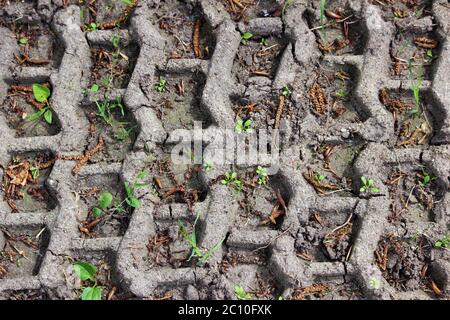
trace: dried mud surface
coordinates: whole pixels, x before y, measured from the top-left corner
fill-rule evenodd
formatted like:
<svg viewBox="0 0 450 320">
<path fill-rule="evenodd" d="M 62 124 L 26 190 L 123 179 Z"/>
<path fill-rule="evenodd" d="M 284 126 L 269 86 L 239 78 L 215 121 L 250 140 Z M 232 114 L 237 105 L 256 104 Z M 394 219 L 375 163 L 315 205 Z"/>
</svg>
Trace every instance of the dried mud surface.
<svg viewBox="0 0 450 320">
<path fill-rule="evenodd" d="M 444 0 L 328 0 L 323 13 L 317 0 L 142 0 L 120 1 L 0 0 L 0 158 L 2 182 L 0 208 L 0 300 L 79 299 L 91 280 L 81 281 L 74 271 L 74 262 L 88 262 L 97 268 L 95 285 L 101 289 L 101 299 L 238 299 L 237 287 L 250 299 L 330 299 L 343 300 L 388 299 L 450 299 L 450 97 L 448 88 L 450 68 L 450 3 Z M 172 136 L 179 129 L 193 129 L 199 120 L 205 136 L 193 140 L 204 147 L 223 134 L 220 130 L 241 124 L 241 137 L 259 129 L 281 130 L 279 159 L 250 159 L 251 164 L 221 165 L 212 162 L 214 154 L 205 152 L 199 164 L 179 165 L 169 157 L 178 140 Z M 31 86 L 39 84 L 51 92 L 45 102 L 36 100 Z M 107 191 L 113 199 L 102 208 L 101 197 Z M 193 255 L 193 233 L 198 252 Z M 29 116 L 44 110 L 34 121 Z M 197 154 L 187 154 L 195 161 Z"/>
</svg>

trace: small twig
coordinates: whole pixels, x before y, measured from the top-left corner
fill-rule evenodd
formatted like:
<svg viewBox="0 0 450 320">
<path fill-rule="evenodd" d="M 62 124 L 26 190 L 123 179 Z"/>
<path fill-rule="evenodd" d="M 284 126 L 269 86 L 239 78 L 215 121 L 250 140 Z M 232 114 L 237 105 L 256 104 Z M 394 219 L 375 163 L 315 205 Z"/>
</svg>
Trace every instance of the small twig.
<svg viewBox="0 0 450 320">
<path fill-rule="evenodd" d="M 289 226 L 285 231 L 278 235 L 274 238 L 266 245 L 253 250 L 252 252 L 254 252 L 268 248 L 269 246 L 279 238 L 287 233 L 291 228 L 291 226 Z"/>
<path fill-rule="evenodd" d="M 326 238 L 335 232 L 349 224 L 353 216 L 353 212 L 351 212 L 349 217 L 348 218 L 345 223 L 335 228 L 330 232 L 326 235 L 325 236 L 324 238 Z"/>
<path fill-rule="evenodd" d="M 275 118 L 274 129 L 276 130 L 279 128 L 282 114 L 284 110 L 285 102 L 285 96 L 281 95 L 279 97 L 279 103 Z"/>
<path fill-rule="evenodd" d="M 98 142 L 96 146 L 90 150 L 88 150 L 85 154 L 77 163 L 72 170 L 73 173 L 75 174 L 79 172 L 82 166 L 86 164 L 92 157 L 93 156 L 103 147 L 104 143 L 102 136 L 99 136 Z"/>
</svg>

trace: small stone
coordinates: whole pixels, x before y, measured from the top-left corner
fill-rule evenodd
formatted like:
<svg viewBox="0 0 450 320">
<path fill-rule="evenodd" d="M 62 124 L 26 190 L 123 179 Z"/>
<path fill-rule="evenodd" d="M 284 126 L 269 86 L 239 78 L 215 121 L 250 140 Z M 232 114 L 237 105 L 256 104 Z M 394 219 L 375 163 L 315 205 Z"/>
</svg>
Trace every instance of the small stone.
<svg viewBox="0 0 450 320">
<path fill-rule="evenodd" d="M 397 260 L 397 256 L 393 255 L 389 255 L 388 258 L 387 265 L 387 269 L 393 269 L 396 264 L 398 259 Z"/>
<path fill-rule="evenodd" d="M 57 181 L 56 181 L 53 179 L 47 179 L 46 184 L 47 182 L 48 187 L 55 189 L 56 189 L 57 185 L 58 185 Z"/>
<path fill-rule="evenodd" d="M 1 230 L 0 232 L 0 250 L 1 252 L 4 248 L 6 243 L 5 240 L 4 234 Z"/>
<path fill-rule="evenodd" d="M 344 128 L 342 129 L 341 130 L 341 137 L 345 139 L 348 139 L 350 137 L 350 133 L 349 130 L 348 130 Z"/>
<path fill-rule="evenodd" d="M 188 285 L 186 289 L 185 298 L 188 300 L 199 300 L 199 295 L 198 290 L 192 285 Z"/>
<path fill-rule="evenodd" d="M 412 194 L 411 194 L 409 198 L 409 202 L 412 204 L 414 204 L 418 203 L 418 201 L 416 197 Z"/>
<path fill-rule="evenodd" d="M 244 60 L 247 66 L 251 66 L 253 64 L 253 60 L 251 55 L 247 55 Z"/>
<path fill-rule="evenodd" d="M 177 226 L 170 226 L 168 229 L 168 235 L 172 240 L 176 240 L 178 238 L 179 232 L 179 227 Z"/>
</svg>

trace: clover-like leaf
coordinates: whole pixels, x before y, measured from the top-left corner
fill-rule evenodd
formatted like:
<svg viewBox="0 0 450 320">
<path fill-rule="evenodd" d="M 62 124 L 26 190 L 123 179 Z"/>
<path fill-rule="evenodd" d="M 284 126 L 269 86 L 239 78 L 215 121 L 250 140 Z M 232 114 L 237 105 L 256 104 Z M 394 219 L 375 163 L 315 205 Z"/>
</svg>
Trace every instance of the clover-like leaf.
<svg viewBox="0 0 450 320">
<path fill-rule="evenodd" d="M 94 218 L 98 218 L 102 215 L 103 211 L 99 208 L 95 207 L 92 210 L 92 211 Z"/>
<path fill-rule="evenodd" d="M 102 291 L 100 288 L 96 287 L 86 287 L 83 291 L 82 295 L 81 296 L 81 300 L 101 300 L 101 295 Z"/>
<path fill-rule="evenodd" d="M 52 124 L 53 114 L 51 110 L 49 109 L 47 109 L 44 113 L 44 117 L 45 121 L 49 124 Z"/>
<path fill-rule="evenodd" d="M 95 275 L 97 272 L 97 268 L 93 265 L 89 263 L 85 262 L 75 262 L 73 266 L 74 271 L 77 276 L 83 281 L 88 280 L 93 280 L 95 279 Z"/>
<path fill-rule="evenodd" d="M 126 197 L 126 201 L 128 205 L 134 208 L 138 208 L 140 207 L 140 203 L 138 199 L 136 197 L 132 196 L 127 198 Z"/>
<path fill-rule="evenodd" d="M 99 91 L 99 86 L 97 84 L 93 84 L 89 90 L 91 93 L 95 93 Z"/>
<path fill-rule="evenodd" d="M 245 291 L 243 287 L 239 286 L 235 286 L 235 293 L 236 297 L 240 300 L 249 300 L 251 297 L 251 295 Z"/>
<path fill-rule="evenodd" d="M 112 203 L 113 197 L 111 193 L 109 192 L 103 192 L 100 196 L 98 202 L 99 200 L 99 205 L 100 209 L 105 209 Z"/>
<path fill-rule="evenodd" d="M 46 110 L 44 109 L 46 108 L 41 108 L 43 109 L 39 110 L 36 112 L 32 114 L 27 117 L 27 121 L 34 121 L 36 120 L 44 114 Z"/>
<path fill-rule="evenodd" d="M 32 87 L 33 94 L 36 101 L 41 102 L 46 102 L 50 96 L 51 93 L 49 88 L 40 84 L 33 84 Z"/>
<path fill-rule="evenodd" d="M 254 35 L 250 32 L 246 32 L 242 34 L 242 39 L 245 40 L 250 40 L 253 36 Z"/>
</svg>

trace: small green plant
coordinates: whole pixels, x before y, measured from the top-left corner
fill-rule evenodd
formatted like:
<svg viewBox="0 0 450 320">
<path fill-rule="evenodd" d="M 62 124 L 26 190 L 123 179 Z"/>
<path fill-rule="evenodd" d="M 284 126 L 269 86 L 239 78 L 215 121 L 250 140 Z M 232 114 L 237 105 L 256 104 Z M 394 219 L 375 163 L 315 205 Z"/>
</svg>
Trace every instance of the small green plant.
<svg viewBox="0 0 450 320">
<path fill-rule="evenodd" d="M 146 186 L 147 186 L 147 184 L 142 182 L 142 178 L 143 179 L 147 176 L 147 172 L 143 171 L 142 171 L 137 174 L 137 175 L 135 179 L 130 183 L 126 181 L 125 181 L 124 185 L 126 194 L 126 197 L 125 202 L 131 207 L 135 208 L 139 208 L 140 206 L 140 202 L 136 197 L 134 193 L 136 189 Z"/>
<path fill-rule="evenodd" d="M 95 31 L 98 30 L 98 25 L 94 22 L 87 24 L 84 26 L 84 31 L 89 32 Z"/>
<path fill-rule="evenodd" d="M 285 0 L 283 6 L 282 12 L 282 16 L 284 16 L 286 12 L 286 11 L 291 4 L 292 4 L 294 0 Z"/>
<path fill-rule="evenodd" d="M 348 94 L 346 90 L 342 88 L 340 89 L 336 92 L 336 96 L 342 98 L 344 98 L 348 96 Z"/>
<path fill-rule="evenodd" d="M 321 172 L 315 171 L 313 173 L 314 180 L 319 183 L 321 183 L 325 178 L 325 176 L 320 173 Z"/>
<path fill-rule="evenodd" d="M 342 98 L 344 98 L 348 96 L 348 93 L 346 89 L 345 81 L 342 81 L 340 87 L 340 89 L 336 92 L 336 96 Z"/>
<path fill-rule="evenodd" d="M 97 268 L 93 265 L 89 263 L 85 262 L 75 262 L 73 266 L 74 271 L 81 281 L 90 281 L 93 285 L 84 288 L 81 296 L 81 300 L 101 300 L 102 289 L 97 286 L 96 276 L 97 272 Z"/>
<path fill-rule="evenodd" d="M 243 187 L 243 183 L 239 178 L 238 180 L 237 173 L 235 172 L 226 172 L 224 177 L 221 181 L 222 184 L 225 185 L 233 186 L 237 191 L 242 191 Z"/>
<path fill-rule="evenodd" d="M 40 173 L 39 167 L 35 166 L 30 166 L 30 171 L 33 179 L 35 180 L 39 177 Z"/>
<path fill-rule="evenodd" d="M 264 46 L 268 46 L 269 42 L 268 44 L 268 39 L 263 37 L 263 38 L 260 39 L 260 44 Z"/>
<path fill-rule="evenodd" d="M 440 239 L 434 243 L 435 247 L 440 248 L 448 248 L 450 245 L 450 233 Z"/>
<path fill-rule="evenodd" d="M 198 265 L 200 266 L 204 265 L 207 261 L 220 247 L 225 239 L 225 237 L 221 240 L 211 248 L 204 253 L 197 243 L 196 233 L 195 228 L 200 216 L 197 212 L 196 218 L 193 225 L 192 224 L 192 229 L 191 233 L 188 232 L 186 227 L 181 220 L 178 221 L 180 232 L 183 238 L 189 245 L 192 249 L 191 255 L 189 257 L 187 261 L 189 261 L 194 257 L 198 258 Z"/>
<path fill-rule="evenodd" d="M 103 213 L 111 204 L 113 200 L 113 197 L 111 193 L 109 192 L 103 192 L 100 196 L 98 200 L 98 207 L 94 207 L 92 210 L 92 211 L 94 218 L 96 218 L 100 217 Z"/>
<path fill-rule="evenodd" d="M 120 110 L 121 116 L 125 116 L 125 108 L 122 102 L 122 100 L 121 96 L 117 96 L 114 103 L 113 104 L 113 109 L 116 108 L 118 108 Z"/>
<path fill-rule="evenodd" d="M 111 39 L 111 43 L 113 47 L 113 48 L 118 49 L 120 44 L 120 36 L 116 35 L 113 35 Z"/>
<path fill-rule="evenodd" d="M 120 0 L 122 3 L 128 6 L 132 5 L 133 3 L 133 1 L 131 0 Z"/>
<path fill-rule="evenodd" d="M 129 139 L 131 136 L 133 129 L 131 128 L 128 129 L 123 127 L 119 127 L 114 134 L 115 139 L 119 141 L 123 141 Z"/>
<path fill-rule="evenodd" d="M 157 84 L 155 86 L 157 92 L 161 93 L 166 91 L 167 90 L 166 86 L 167 88 L 167 81 L 165 79 L 161 78 Z"/>
<path fill-rule="evenodd" d="M 213 162 L 209 160 L 208 160 L 204 162 L 203 165 L 204 170 L 208 172 L 209 171 L 213 169 L 214 167 Z"/>
<path fill-rule="evenodd" d="M 282 89 L 281 94 L 285 97 L 289 97 L 292 93 L 288 86 L 286 84 Z"/>
<path fill-rule="evenodd" d="M 112 59 L 111 60 L 111 66 L 110 70 L 111 78 L 115 77 L 114 76 L 115 71 L 114 71 L 116 66 L 117 66 L 119 58 L 121 54 L 120 49 L 120 36 L 116 35 L 113 35 L 111 39 L 111 43 L 114 49 L 114 50 L 111 55 Z"/>
<path fill-rule="evenodd" d="M 125 123 L 122 123 L 115 121 L 113 116 L 112 113 L 115 108 L 119 109 L 122 116 L 126 115 L 125 114 L 125 108 L 122 103 L 121 97 L 117 97 L 115 101 L 111 103 L 106 98 L 102 101 L 98 102 L 98 101 L 95 102 L 97 107 L 97 116 L 99 116 L 104 122 L 113 127 L 115 127 L 123 125 Z"/>
<path fill-rule="evenodd" d="M 50 97 L 51 93 L 50 89 L 44 85 L 38 84 L 33 84 L 32 87 L 33 95 L 36 101 L 45 105 L 41 109 L 27 117 L 27 121 L 34 121 L 38 119 L 43 116 L 45 120 L 48 124 L 52 124 L 53 115 L 48 99 Z"/>
<path fill-rule="evenodd" d="M 94 93 L 98 92 L 100 88 L 97 84 L 93 84 L 88 90 L 90 93 Z"/>
<path fill-rule="evenodd" d="M 380 280 L 379 279 L 375 277 L 371 277 L 369 280 L 369 287 L 376 290 L 380 288 L 381 284 Z"/>
<path fill-rule="evenodd" d="M 327 39 L 325 28 L 325 12 L 326 0 L 320 0 L 320 5 L 319 3 L 320 9 L 320 18 L 321 30 L 323 34 L 323 36 L 325 40 L 325 42 L 327 42 L 326 37 Z"/>
<path fill-rule="evenodd" d="M 245 45 L 246 44 L 247 44 L 249 40 L 253 37 L 253 34 L 250 32 L 246 32 L 242 34 L 241 39 L 241 43 Z"/>
<path fill-rule="evenodd" d="M 106 75 L 108 76 L 103 77 L 100 82 L 102 84 L 100 85 L 106 88 L 110 88 L 109 87 L 113 80 L 113 77 L 110 75 Z"/>
<path fill-rule="evenodd" d="M 369 192 L 372 193 L 376 193 L 380 192 L 380 189 L 374 185 L 374 180 L 370 179 L 367 179 L 367 178 L 363 176 L 359 179 L 361 179 L 361 183 L 360 192 L 363 193 Z"/>
<path fill-rule="evenodd" d="M 26 37 L 21 37 L 18 39 L 18 43 L 22 45 L 26 45 L 28 42 L 28 38 Z"/>
<path fill-rule="evenodd" d="M 437 179 L 437 177 L 432 176 L 423 166 L 421 169 L 421 173 L 422 173 L 418 178 L 418 184 L 423 188 L 427 187 L 431 182 Z"/>
<path fill-rule="evenodd" d="M 266 185 L 268 180 L 268 174 L 267 169 L 260 166 L 258 166 L 256 170 L 256 172 L 258 176 L 258 184 L 261 185 Z"/>
<path fill-rule="evenodd" d="M 247 133 L 251 133 L 252 131 L 251 127 L 252 121 L 249 119 L 248 119 L 244 121 L 240 119 L 238 119 L 235 125 L 235 131 L 238 133 L 243 133 L 241 132 Z"/>
<path fill-rule="evenodd" d="M 235 294 L 237 299 L 242 300 L 248 300 L 252 298 L 251 294 L 247 293 L 242 286 L 235 286 Z"/>
<path fill-rule="evenodd" d="M 414 98 L 415 105 L 414 109 L 412 109 L 410 113 L 413 115 L 419 113 L 420 109 L 420 89 L 423 77 L 423 69 L 420 65 L 415 76 L 412 70 L 412 66 L 410 64 L 411 85 L 411 90 L 413 94 Z"/>
<path fill-rule="evenodd" d="M 414 16 L 417 18 L 421 18 L 423 16 L 424 8 L 424 7 L 420 8 L 416 8 L 414 11 Z"/>
<path fill-rule="evenodd" d="M 121 214 L 126 212 L 126 211 L 123 205 L 124 204 L 123 200 L 122 202 L 118 201 L 116 201 L 113 206 L 114 213 L 115 212 Z"/>
<path fill-rule="evenodd" d="M 97 111 L 96 115 L 98 116 L 106 122 L 107 124 L 112 126 L 113 120 L 113 118 L 111 112 L 112 110 L 110 102 L 105 99 L 106 100 L 100 101 L 102 102 L 95 101 L 97 107 Z"/>
</svg>

